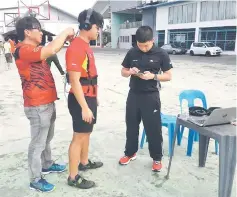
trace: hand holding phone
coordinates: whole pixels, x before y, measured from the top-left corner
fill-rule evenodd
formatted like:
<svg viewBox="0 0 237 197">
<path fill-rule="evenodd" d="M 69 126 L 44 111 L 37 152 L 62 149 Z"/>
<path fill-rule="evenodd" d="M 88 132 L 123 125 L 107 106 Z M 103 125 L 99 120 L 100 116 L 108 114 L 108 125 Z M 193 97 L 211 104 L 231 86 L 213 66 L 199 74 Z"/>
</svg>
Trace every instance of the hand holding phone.
<svg viewBox="0 0 237 197">
<path fill-rule="evenodd" d="M 140 70 L 138 68 L 134 67 L 129 69 L 131 70 L 130 71 L 131 75 L 136 75 Z"/>
<path fill-rule="evenodd" d="M 140 77 L 140 76 L 144 75 L 144 73 L 140 71 L 138 72 L 137 72 L 136 76 Z"/>
</svg>

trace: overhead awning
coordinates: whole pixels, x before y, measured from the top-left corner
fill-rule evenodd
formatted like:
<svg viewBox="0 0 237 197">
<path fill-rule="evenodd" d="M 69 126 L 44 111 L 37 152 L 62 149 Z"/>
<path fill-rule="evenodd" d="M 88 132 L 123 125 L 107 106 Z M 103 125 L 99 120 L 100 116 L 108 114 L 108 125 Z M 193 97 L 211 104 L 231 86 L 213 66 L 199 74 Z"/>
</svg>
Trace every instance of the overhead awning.
<svg viewBox="0 0 237 197">
<path fill-rule="evenodd" d="M 142 5 L 137 7 L 137 9 L 147 9 L 160 7 L 173 5 L 187 2 L 189 1 L 179 0 L 172 0 L 174 1 L 169 1 L 159 2 L 159 1 L 147 4 L 142 4 Z"/>
<path fill-rule="evenodd" d="M 97 12 L 101 14 L 102 15 L 104 19 L 108 19 L 111 18 L 110 7 L 109 1 L 96 1 L 92 8 L 93 9 Z"/>
</svg>

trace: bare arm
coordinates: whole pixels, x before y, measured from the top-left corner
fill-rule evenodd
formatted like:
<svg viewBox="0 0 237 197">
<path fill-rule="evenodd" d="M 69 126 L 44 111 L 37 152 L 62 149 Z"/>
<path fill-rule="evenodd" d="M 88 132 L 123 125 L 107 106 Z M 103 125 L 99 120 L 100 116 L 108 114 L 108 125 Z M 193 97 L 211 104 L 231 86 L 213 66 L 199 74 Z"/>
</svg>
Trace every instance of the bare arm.
<svg viewBox="0 0 237 197">
<path fill-rule="evenodd" d="M 166 71 L 162 74 L 158 74 L 157 77 L 158 80 L 162 82 L 169 81 L 173 78 L 172 77 L 171 69 L 167 71 Z"/>
<path fill-rule="evenodd" d="M 127 78 L 127 77 L 131 76 L 131 73 L 129 68 L 127 68 L 123 67 L 121 71 L 121 74 L 122 76 Z"/>
<path fill-rule="evenodd" d="M 74 30 L 71 28 L 69 28 L 65 30 L 61 33 L 51 42 L 46 46 L 42 48 L 41 53 L 41 60 L 47 59 L 49 57 L 55 54 L 60 51 L 60 50 L 63 46 L 65 42 L 68 38 L 69 37 L 73 37 L 74 35 Z"/>
<path fill-rule="evenodd" d="M 81 76 L 81 73 L 79 72 L 69 71 L 68 74 L 69 72 L 69 77 L 72 89 L 75 96 L 82 109 L 87 109 L 89 108 L 84 96 L 83 90 L 81 84 L 79 80 Z"/>
</svg>

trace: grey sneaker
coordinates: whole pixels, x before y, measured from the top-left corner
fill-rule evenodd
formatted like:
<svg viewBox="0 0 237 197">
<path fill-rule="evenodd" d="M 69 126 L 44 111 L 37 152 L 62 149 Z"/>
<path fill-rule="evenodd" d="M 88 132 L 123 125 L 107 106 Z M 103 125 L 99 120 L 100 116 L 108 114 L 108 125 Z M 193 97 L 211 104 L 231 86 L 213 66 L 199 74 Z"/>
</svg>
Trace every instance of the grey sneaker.
<svg viewBox="0 0 237 197">
<path fill-rule="evenodd" d="M 95 169 L 99 168 L 103 166 L 103 163 L 101 162 L 93 162 L 90 160 L 88 160 L 88 164 L 84 165 L 80 163 L 78 167 L 79 171 L 85 171 L 91 169 Z"/>
<path fill-rule="evenodd" d="M 82 189 L 89 189 L 95 186 L 95 183 L 92 181 L 87 180 L 82 177 L 79 175 L 78 174 L 75 178 L 75 180 L 71 179 L 71 177 L 68 177 L 68 185 L 74 187 Z"/>
</svg>

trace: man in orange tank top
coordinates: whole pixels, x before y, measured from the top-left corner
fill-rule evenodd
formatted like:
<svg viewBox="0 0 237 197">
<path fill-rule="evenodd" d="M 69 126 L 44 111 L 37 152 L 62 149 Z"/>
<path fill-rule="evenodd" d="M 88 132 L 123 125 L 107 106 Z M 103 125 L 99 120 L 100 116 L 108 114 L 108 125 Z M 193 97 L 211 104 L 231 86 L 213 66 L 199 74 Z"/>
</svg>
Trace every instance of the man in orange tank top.
<svg viewBox="0 0 237 197">
<path fill-rule="evenodd" d="M 88 159 L 88 151 L 90 135 L 93 129 L 93 125 L 96 123 L 97 109 L 97 73 L 94 56 L 89 44 L 91 40 L 97 40 L 99 29 L 103 27 L 103 17 L 98 13 L 91 9 L 80 12 L 78 19 L 80 32 L 79 36 L 74 39 L 68 48 L 66 54 L 66 64 L 70 82 L 71 88 L 68 98 L 68 105 L 69 111 L 72 117 L 74 134 L 73 133 L 73 138 L 69 148 L 69 170 L 68 185 L 83 189 L 87 189 L 93 187 L 95 182 L 84 179 L 78 172 L 90 169 L 100 168 L 103 164 L 102 162 L 93 162 Z"/>
</svg>

